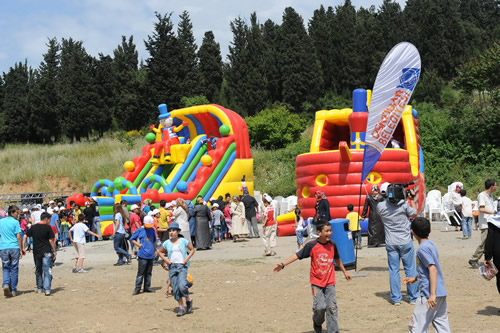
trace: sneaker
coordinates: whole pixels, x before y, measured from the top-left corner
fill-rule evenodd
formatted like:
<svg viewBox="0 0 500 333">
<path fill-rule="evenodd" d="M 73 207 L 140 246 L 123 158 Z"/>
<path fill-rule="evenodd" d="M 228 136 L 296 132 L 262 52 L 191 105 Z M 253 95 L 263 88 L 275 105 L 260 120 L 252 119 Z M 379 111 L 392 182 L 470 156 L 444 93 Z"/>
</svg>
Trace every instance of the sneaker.
<svg viewBox="0 0 500 333">
<path fill-rule="evenodd" d="M 416 301 L 410 301 L 410 305 L 416 305 Z"/>
<path fill-rule="evenodd" d="M 43 293 L 43 290 L 41 289 L 36 289 L 36 293 L 39 294 Z"/>
<path fill-rule="evenodd" d="M 133 294 L 132 292 L 133 297 L 134 295 L 138 295 L 140 293 L 140 289 L 134 289 Z"/>
<path fill-rule="evenodd" d="M 6 297 L 10 297 L 12 296 L 9 286 L 4 286 L 3 288 L 5 298 Z"/>
<path fill-rule="evenodd" d="M 471 267 L 473 268 L 477 268 L 479 267 L 478 262 L 473 260 L 469 260 L 468 262 Z"/>
<path fill-rule="evenodd" d="M 193 300 L 191 299 L 190 301 L 186 301 L 186 313 L 191 313 L 192 311 L 193 304 Z"/>
<path fill-rule="evenodd" d="M 49 291 L 45 291 L 45 296 L 51 296 L 51 292 Z"/>
<path fill-rule="evenodd" d="M 82 269 L 80 269 L 79 268 L 78 273 L 86 273 L 89 271 Z"/>
<path fill-rule="evenodd" d="M 395 306 L 399 306 L 402 304 L 399 302 L 394 302 L 393 305 Z"/>
<path fill-rule="evenodd" d="M 176 317 L 180 317 L 184 315 L 185 315 L 186 311 L 184 309 L 180 308 L 176 315 L 178 316 Z"/>
<path fill-rule="evenodd" d="M 74 268 L 72 269 L 72 273 L 77 273 L 78 271 L 78 269 Z"/>
<path fill-rule="evenodd" d="M 144 289 L 144 292 L 147 293 L 155 293 L 155 290 L 148 288 L 149 289 Z"/>
<path fill-rule="evenodd" d="M 120 266 L 124 265 L 123 261 L 122 263 L 118 262 L 119 263 L 115 263 L 114 266 Z"/>
<path fill-rule="evenodd" d="M 14 297 L 18 295 L 18 292 L 16 291 L 12 291 L 11 294 L 12 297 Z"/>
<path fill-rule="evenodd" d="M 271 250 L 270 256 L 275 256 L 276 254 L 276 252 L 272 251 Z"/>
<path fill-rule="evenodd" d="M 320 325 L 316 324 L 313 320 L 313 328 L 315 333 L 321 333 L 322 331 L 322 325 Z"/>
<path fill-rule="evenodd" d="M 462 236 L 462 240 L 466 240 L 470 238 L 468 236 L 464 236 L 463 238 Z"/>
</svg>

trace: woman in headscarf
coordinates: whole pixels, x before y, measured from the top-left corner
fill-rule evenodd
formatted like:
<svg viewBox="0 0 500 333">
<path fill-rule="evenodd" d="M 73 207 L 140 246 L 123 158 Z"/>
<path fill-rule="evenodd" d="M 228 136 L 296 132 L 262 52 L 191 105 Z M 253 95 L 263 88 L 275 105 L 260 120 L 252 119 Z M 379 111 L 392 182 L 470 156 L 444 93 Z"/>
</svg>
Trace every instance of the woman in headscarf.
<svg viewBox="0 0 500 333">
<path fill-rule="evenodd" d="M 315 216 L 317 217 L 317 221 L 324 221 L 329 222 L 331 219 L 330 210 L 330 206 L 327 198 L 326 197 L 325 193 L 321 191 L 316 191 L 315 194 L 316 199 L 315 210 L 316 211 Z"/>
<path fill-rule="evenodd" d="M 196 244 L 197 250 L 207 250 L 211 248 L 211 235 L 210 231 L 209 222 L 212 219 L 210 210 L 207 205 L 205 205 L 201 196 L 198 195 L 193 215 L 195 218 L 196 225 L 195 229 L 196 235 Z"/>
<path fill-rule="evenodd" d="M 237 241 L 239 239 L 243 237 L 247 237 L 249 233 L 248 226 L 245 217 L 245 209 L 244 205 L 239 196 L 235 195 L 233 197 L 233 202 L 231 203 L 232 221 L 232 227 L 233 241 Z"/>
<path fill-rule="evenodd" d="M 367 195 L 361 217 L 362 219 L 366 218 L 369 209 L 368 236 L 368 247 L 377 247 L 385 245 L 385 237 L 384 226 L 379 215 L 378 216 L 376 208 L 377 204 L 385 199 L 379 194 L 379 188 L 376 184 L 372 186 L 370 195 Z"/>
<path fill-rule="evenodd" d="M 190 237 L 189 214 L 189 210 L 184 199 L 180 198 L 176 198 L 176 207 L 173 212 L 174 220 L 174 221 L 178 223 L 181 230 L 179 233 L 180 234 L 189 241 L 190 241 Z"/>
</svg>

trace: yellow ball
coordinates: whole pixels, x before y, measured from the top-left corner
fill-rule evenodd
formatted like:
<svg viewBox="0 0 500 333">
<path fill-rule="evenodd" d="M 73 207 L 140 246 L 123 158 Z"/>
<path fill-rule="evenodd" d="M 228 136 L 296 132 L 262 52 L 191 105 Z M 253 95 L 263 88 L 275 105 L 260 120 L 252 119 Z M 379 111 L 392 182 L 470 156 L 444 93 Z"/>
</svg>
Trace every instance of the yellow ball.
<svg viewBox="0 0 500 333">
<path fill-rule="evenodd" d="M 205 155 L 201 157 L 201 161 L 202 165 L 206 166 L 210 166 L 212 164 L 213 160 L 211 156 L 209 155 Z"/>
<path fill-rule="evenodd" d="M 135 167 L 135 163 L 131 161 L 126 161 L 124 164 L 124 169 L 129 172 L 130 172 L 134 171 Z"/>
</svg>

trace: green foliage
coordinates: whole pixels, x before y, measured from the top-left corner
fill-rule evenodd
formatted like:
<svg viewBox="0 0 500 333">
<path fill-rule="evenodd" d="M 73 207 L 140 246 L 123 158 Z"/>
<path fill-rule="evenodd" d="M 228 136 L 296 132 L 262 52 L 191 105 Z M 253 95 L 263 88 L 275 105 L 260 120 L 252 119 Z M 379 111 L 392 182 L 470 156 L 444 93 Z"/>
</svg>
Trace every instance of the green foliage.
<svg viewBox="0 0 500 333">
<path fill-rule="evenodd" d="M 205 33 L 200 49 L 198 53 L 199 63 L 200 86 L 203 95 L 205 95 L 210 102 L 218 102 L 217 96 L 220 92 L 223 80 L 222 59 L 220 48 L 220 44 L 216 43 L 214 35 L 212 31 L 209 31 Z"/>
<path fill-rule="evenodd" d="M 271 149 L 275 149 L 282 148 L 293 142 L 297 141 L 300 136 L 300 133 L 303 131 L 304 123 L 298 115 L 290 113 L 284 106 L 272 106 L 274 107 L 264 109 L 256 116 L 246 118 L 246 120 L 248 127 L 251 145 L 258 145 L 264 148 Z"/>
<path fill-rule="evenodd" d="M 352 100 L 350 97 L 349 99 L 342 96 L 337 95 L 333 92 L 329 92 L 326 94 L 318 100 L 317 104 L 319 109 L 326 110 L 336 109 L 351 108 L 352 106 Z"/>
<path fill-rule="evenodd" d="M 186 97 L 185 96 L 181 98 L 181 105 L 184 107 L 188 107 L 192 106 L 208 104 L 210 103 L 208 99 L 204 96 L 200 96 Z"/>
<path fill-rule="evenodd" d="M 301 138 L 296 142 L 292 143 L 286 147 L 278 150 L 265 150 L 261 148 L 252 148 L 252 154 L 254 161 L 254 170 L 255 188 L 259 190 L 263 193 L 267 193 L 274 197 L 278 195 L 285 196 L 293 195 L 296 193 L 295 172 L 295 160 L 298 155 L 309 152 L 311 140 L 309 136 L 308 138 Z"/>
<path fill-rule="evenodd" d="M 180 76 L 181 80 L 177 83 L 184 96 L 194 96 L 200 92 L 199 85 L 198 57 L 196 52 L 197 48 L 193 32 L 193 27 L 188 12 L 184 11 L 180 16 L 180 21 L 178 25 L 178 33 L 177 33 L 181 55 L 180 60 L 181 65 L 180 72 Z"/>
</svg>

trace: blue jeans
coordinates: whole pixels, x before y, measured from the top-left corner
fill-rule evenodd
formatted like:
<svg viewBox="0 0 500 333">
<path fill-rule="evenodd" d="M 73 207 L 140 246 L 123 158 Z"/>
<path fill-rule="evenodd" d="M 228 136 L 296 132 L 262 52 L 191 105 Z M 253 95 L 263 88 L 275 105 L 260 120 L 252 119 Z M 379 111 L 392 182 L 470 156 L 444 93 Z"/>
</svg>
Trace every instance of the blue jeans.
<svg viewBox="0 0 500 333">
<path fill-rule="evenodd" d="M 51 289 L 52 273 L 51 269 L 53 264 L 53 253 L 46 253 L 44 254 L 40 254 L 34 255 L 35 266 L 36 282 L 38 290 L 42 290 L 49 293 Z"/>
<path fill-rule="evenodd" d="M 303 243 L 303 229 L 301 230 L 296 230 L 297 243 L 298 245 L 302 245 Z"/>
<path fill-rule="evenodd" d="M 413 243 L 411 242 L 403 245 L 386 245 L 386 249 L 388 258 L 388 263 L 390 282 L 391 300 L 395 303 L 400 303 L 402 298 L 401 293 L 400 266 L 400 261 L 402 260 L 406 277 L 413 277 L 417 276 L 415 258 Z M 407 292 L 410 302 L 415 302 L 418 297 L 418 284 L 416 283 L 407 286 Z"/>
<path fill-rule="evenodd" d="M 125 239 L 125 234 L 123 234 L 116 232 L 113 239 L 114 243 L 114 249 L 118 255 L 118 261 L 119 265 L 124 263 L 123 259 L 129 257 L 128 253 L 125 249 L 125 243 L 124 245 Z"/>
<path fill-rule="evenodd" d="M 472 221 L 473 218 L 471 217 L 463 217 L 462 220 L 461 224 L 462 222 L 463 236 L 466 237 L 471 237 Z"/>
<path fill-rule="evenodd" d="M 0 255 L 2 263 L 3 276 L 3 280 L 2 287 L 8 286 L 11 291 L 17 291 L 18 279 L 19 261 L 20 253 L 20 249 L 13 248 L 11 249 L 6 249 L 0 250 Z"/>
<path fill-rule="evenodd" d="M 213 227 L 214 232 L 213 237 L 214 235 L 213 240 L 213 242 L 217 241 L 220 237 L 221 239 L 221 226 L 219 225 Z"/>
<path fill-rule="evenodd" d="M 136 290 L 140 290 L 143 282 L 144 280 L 144 290 L 149 290 L 151 285 L 152 275 L 153 263 L 154 259 L 144 259 L 139 257 L 138 260 L 138 272 L 136 278 Z"/>
<path fill-rule="evenodd" d="M 187 274 L 188 270 L 186 265 L 180 264 L 174 264 L 176 263 L 170 265 L 169 270 L 169 279 L 170 279 L 174 297 L 177 301 L 183 297 L 187 297 L 189 294 L 188 287 Z"/>
</svg>

